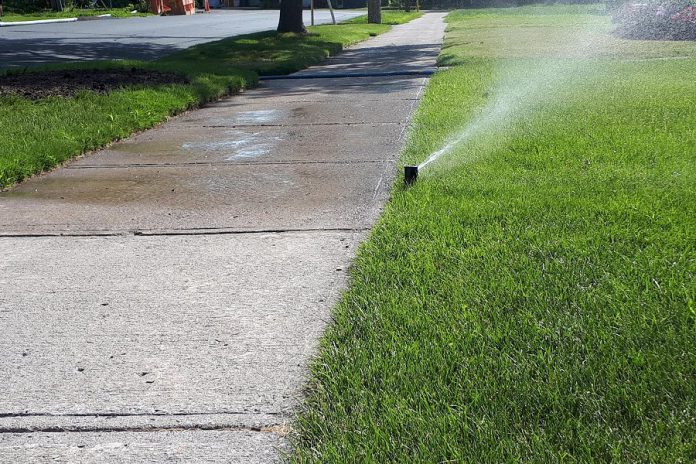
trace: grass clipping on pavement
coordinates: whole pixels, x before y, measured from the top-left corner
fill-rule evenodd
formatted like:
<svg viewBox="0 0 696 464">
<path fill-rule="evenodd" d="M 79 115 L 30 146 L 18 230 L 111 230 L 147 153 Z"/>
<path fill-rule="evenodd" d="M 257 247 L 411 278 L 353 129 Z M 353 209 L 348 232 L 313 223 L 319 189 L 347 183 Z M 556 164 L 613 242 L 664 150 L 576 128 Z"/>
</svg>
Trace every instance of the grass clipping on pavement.
<svg viewBox="0 0 696 464">
<path fill-rule="evenodd" d="M 692 462 L 696 454 L 696 307 L 694 300 L 696 189 L 696 44 L 619 41 L 603 54 L 582 60 L 572 84 L 556 87 L 554 97 L 509 119 L 455 148 L 422 172 L 419 181 L 407 191 L 398 184 L 382 218 L 361 250 L 352 270 L 352 284 L 337 308 L 313 366 L 308 398 L 295 425 L 293 462 Z M 456 66 L 433 77 L 419 110 L 403 161 L 418 164 L 479 116 L 495 94 L 500 74 L 525 75 L 558 51 L 556 40 L 574 27 L 585 27 L 612 43 L 610 19 L 572 6 L 452 12 L 441 61 Z"/>
<path fill-rule="evenodd" d="M 52 66 L 41 69 L 121 69 L 142 68 L 146 70 L 175 73 L 185 77 L 189 83 L 158 85 L 132 85 L 106 93 L 83 91 L 72 97 L 51 97 L 34 100 L 19 95 L 0 92 L 0 181 L 0 188 L 7 187 L 29 176 L 49 169 L 75 156 L 104 146 L 137 131 L 149 128 L 178 113 L 256 84 L 259 74 L 286 74 L 311 66 L 353 44 L 389 30 L 389 24 L 352 24 L 310 26 L 306 35 L 284 34 L 269 32 L 239 36 L 190 48 L 152 62 L 118 61 Z M 414 17 L 412 13 L 392 13 L 389 18 L 392 24 L 408 21 Z M 11 70 L 12 74 L 32 70 Z"/>
</svg>

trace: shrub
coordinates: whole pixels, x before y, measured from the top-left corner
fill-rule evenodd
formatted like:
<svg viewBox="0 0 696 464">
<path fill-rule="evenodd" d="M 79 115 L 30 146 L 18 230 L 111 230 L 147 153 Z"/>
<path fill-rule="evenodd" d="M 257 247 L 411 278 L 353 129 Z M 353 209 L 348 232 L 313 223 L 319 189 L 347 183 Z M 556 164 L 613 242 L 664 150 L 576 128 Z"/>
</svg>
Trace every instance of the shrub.
<svg viewBox="0 0 696 464">
<path fill-rule="evenodd" d="M 111 6 L 115 8 L 126 8 L 130 6 L 141 11 L 147 11 L 147 0 L 105 0 L 104 3 L 91 0 L 63 0 L 66 10 L 70 10 L 74 8 L 84 8 L 101 7 L 102 5 Z M 38 12 L 51 9 L 51 4 L 50 0 L 4 0 L 4 6 L 7 12 L 11 12 L 23 14 Z"/>
<path fill-rule="evenodd" d="M 44 9 L 50 8 L 49 0 L 5 0 L 4 3 L 5 8 L 7 12 L 26 13 L 35 12 Z"/>
</svg>

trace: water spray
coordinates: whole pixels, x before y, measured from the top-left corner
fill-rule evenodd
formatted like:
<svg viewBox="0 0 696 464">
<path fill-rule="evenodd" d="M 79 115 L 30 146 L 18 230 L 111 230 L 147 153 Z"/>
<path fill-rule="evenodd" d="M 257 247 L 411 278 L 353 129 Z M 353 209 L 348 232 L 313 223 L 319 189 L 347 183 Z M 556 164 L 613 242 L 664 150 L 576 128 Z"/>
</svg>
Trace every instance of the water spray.
<svg viewBox="0 0 696 464">
<path fill-rule="evenodd" d="M 405 186 L 408 187 L 415 183 L 418 177 L 419 171 L 438 158 L 443 154 L 451 149 L 458 141 L 448 143 L 445 147 L 444 147 L 430 155 L 425 161 L 418 165 L 414 165 L 404 166 L 404 178 Z"/>
<path fill-rule="evenodd" d="M 419 165 L 404 166 L 404 181 L 406 189 L 416 182 L 419 172 L 430 164 L 435 162 L 458 146 L 490 132 L 501 134 L 521 115 L 528 116 L 530 112 L 541 106 L 553 97 L 553 90 L 567 86 L 577 80 L 588 78 L 588 69 L 585 61 L 571 60 L 554 60 L 547 64 L 541 63 L 533 68 L 523 68 L 515 70 L 499 82 L 493 96 L 458 134 L 454 135 L 443 147 L 433 152 Z M 599 42 L 594 29 L 578 31 L 569 42 L 573 46 L 564 48 L 558 51 L 560 57 L 576 56 L 580 58 L 592 58 L 606 51 L 609 44 L 605 42 Z"/>
</svg>

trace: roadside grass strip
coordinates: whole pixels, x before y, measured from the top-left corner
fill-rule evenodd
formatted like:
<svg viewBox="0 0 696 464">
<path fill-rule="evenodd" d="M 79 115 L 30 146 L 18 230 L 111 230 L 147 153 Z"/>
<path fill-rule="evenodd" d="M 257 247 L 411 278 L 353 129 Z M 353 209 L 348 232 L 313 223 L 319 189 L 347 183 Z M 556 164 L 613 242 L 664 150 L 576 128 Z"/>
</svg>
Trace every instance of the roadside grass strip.
<svg viewBox="0 0 696 464">
<path fill-rule="evenodd" d="M 0 22 L 8 22 L 33 21 L 53 19 L 89 17 L 94 17 L 104 15 L 109 15 L 114 18 L 142 17 L 152 15 L 148 13 L 141 12 L 131 13 L 133 10 L 125 8 L 105 9 L 89 9 L 69 8 L 64 11 L 59 12 L 51 11 L 50 10 L 23 14 L 13 12 L 9 12 L 0 18 Z"/>
<path fill-rule="evenodd" d="M 406 23 L 422 16 L 422 12 L 414 11 L 409 12 L 397 11 L 383 10 L 381 14 L 382 24 L 391 25 L 397 25 Z M 367 24 L 368 19 L 366 15 L 362 15 L 345 21 L 345 23 L 352 24 Z"/>
<path fill-rule="evenodd" d="M 290 73 L 318 63 L 348 46 L 389 30 L 388 24 L 340 24 L 309 27 L 306 35 L 280 34 L 269 32 L 239 36 L 193 47 L 152 62 L 117 61 L 64 64 L 25 69 L 13 69 L 5 72 L 18 73 L 40 70 L 119 69 L 141 68 L 179 74 L 188 78 L 189 84 L 150 85 L 146 83 L 125 87 L 105 94 L 85 90 L 72 98 L 50 97 L 34 101 L 15 94 L 0 95 L 0 172 L 0 188 L 7 187 L 31 175 L 45 171 L 73 157 L 105 146 L 134 132 L 150 128 L 178 113 L 255 85 L 259 74 L 273 75 Z M 413 19 L 412 13 L 391 13 L 391 21 L 396 23 L 399 17 Z"/>
<path fill-rule="evenodd" d="M 350 287 L 336 308 L 307 385 L 308 397 L 294 425 L 292 462 L 627 462 L 687 463 L 696 460 L 696 313 L 694 277 L 696 266 L 696 43 L 622 42 L 609 36 L 609 19 L 572 6 L 452 12 L 440 61 L 454 67 L 433 76 L 421 104 L 403 158 L 405 165 L 421 162 L 459 134 L 473 134 L 423 170 L 418 181 L 407 190 L 398 183 L 381 219 L 361 248 L 352 269 Z M 615 44 L 581 57 L 562 56 L 563 48 L 554 41 L 575 27 Z M 565 79 L 544 82 L 541 90 L 525 101 L 524 91 L 539 85 L 527 79 L 547 75 L 543 69 L 565 71 Z M 521 107 L 497 110 L 508 92 Z M 492 107 L 503 116 L 489 116 Z"/>
</svg>

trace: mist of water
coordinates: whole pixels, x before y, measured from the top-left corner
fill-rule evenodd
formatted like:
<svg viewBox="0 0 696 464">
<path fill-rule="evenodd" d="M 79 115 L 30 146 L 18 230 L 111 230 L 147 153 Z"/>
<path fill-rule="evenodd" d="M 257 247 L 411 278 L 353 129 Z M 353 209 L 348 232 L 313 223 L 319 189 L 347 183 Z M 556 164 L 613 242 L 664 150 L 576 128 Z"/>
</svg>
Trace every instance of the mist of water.
<svg viewBox="0 0 696 464">
<path fill-rule="evenodd" d="M 585 27 L 568 34 L 568 45 L 558 48 L 553 57 L 533 60 L 526 59 L 508 69 L 500 69 L 486 106 L 481 109 L 461 131 L 451 138 L 439 149 L 431 154 L 418 166 L 419 170 L 439 160 L 455 148 L 465 144 L 480 136 L 493 133 L 502 134 L 513 122 L 521 117 L 529 117 L 532 112 L 559 98 L 563 91 L 579 81 L 591 78 L 598 71 L 596 67 L 591 65 L 590 59 L 606 52 L 609 45 L 604 35 L 593 28 Z"/>
</svg>

